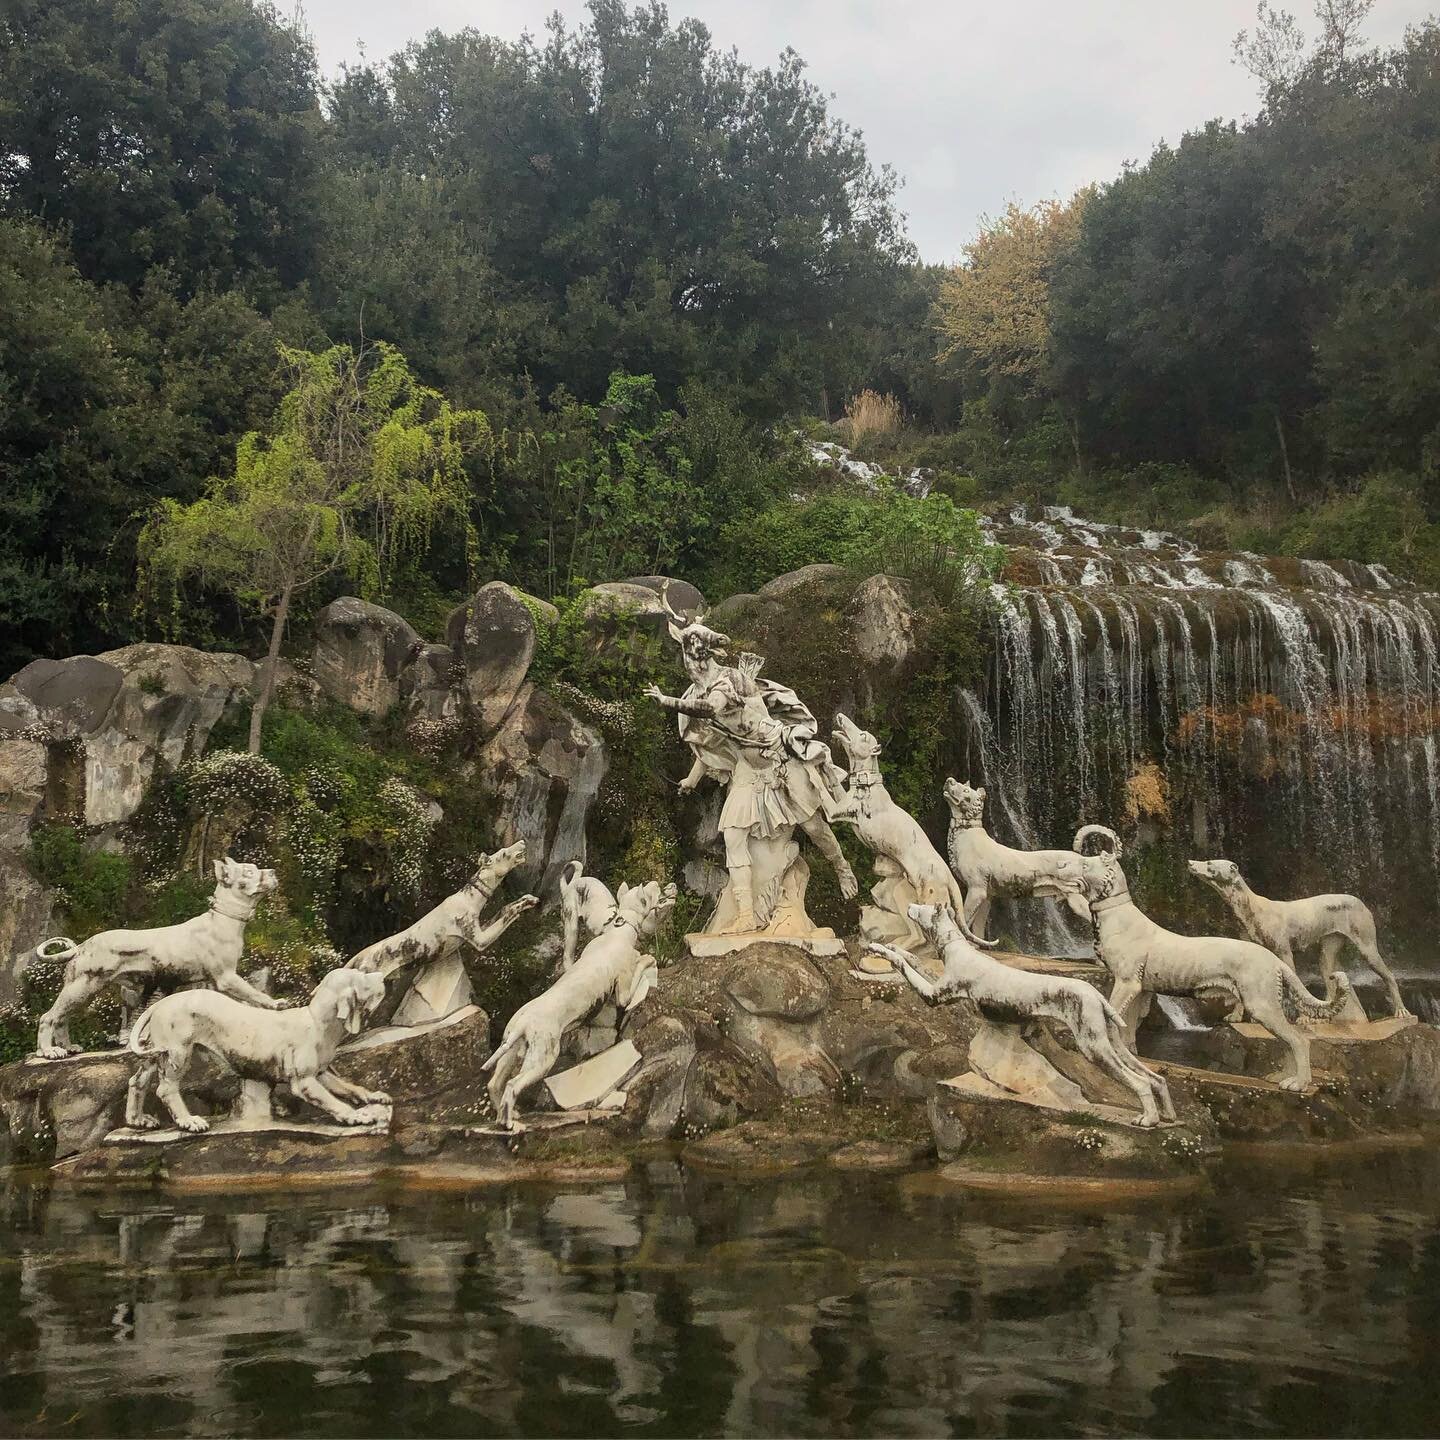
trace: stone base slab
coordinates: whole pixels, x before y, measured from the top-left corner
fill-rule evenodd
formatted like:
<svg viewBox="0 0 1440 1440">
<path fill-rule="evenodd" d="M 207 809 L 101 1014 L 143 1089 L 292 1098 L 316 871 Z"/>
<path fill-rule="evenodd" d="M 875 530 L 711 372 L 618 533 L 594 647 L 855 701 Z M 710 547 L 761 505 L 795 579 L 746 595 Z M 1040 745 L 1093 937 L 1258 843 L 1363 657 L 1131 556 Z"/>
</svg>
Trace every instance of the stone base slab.
<svg viewBox="0 0 1440 1440">
<path fill-rule="evenodd" d="M 757 944 L 770 944 L 788 946 L 816 956 L 836 956 L 846 954 L 846 944 L 829 930 L 820 930 L 807 935 L 774 934 L 767 932 L 747 932 L 735 934 L 718 934 L 698 933 L 686 935 L 686 943 L 691 953 L 698 957 L 716 957 L 737 953 Z"/>
</svg>

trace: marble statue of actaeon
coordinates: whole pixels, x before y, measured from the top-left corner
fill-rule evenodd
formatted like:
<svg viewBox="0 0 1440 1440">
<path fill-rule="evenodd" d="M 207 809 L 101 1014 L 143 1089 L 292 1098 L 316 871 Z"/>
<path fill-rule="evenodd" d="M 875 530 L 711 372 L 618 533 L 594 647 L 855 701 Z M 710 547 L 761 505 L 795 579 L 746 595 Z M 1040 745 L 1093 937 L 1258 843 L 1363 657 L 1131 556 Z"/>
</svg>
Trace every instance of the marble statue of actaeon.
<svg viewBox="0 0 1440 1440">
<path fill-rule="evenodd" d="M 1079 1053 L 1135 1095 L 1142 1109 L 1137 1124 L 1147 1128 L 1176 1117 L 1166 1081 L 1144 1065 L 1131 1049 L 1121 1016 L 1095 987 L 1083 980 L 1018 970 L 977 951 L 962 932 L 956 912 L 948 905 L 910 905 L 910 917 L 923 929 L 942 956 L 944 968 L 941 978 L 933 982 L 916 968 L 913 956 L 901 947 L 885 947 L 913 987 L 932 1004 L 962 998 L 972 1000 L 985 1020 L 997 1026 L 1017 1026 L 1046 1017 L 1060 1022 L 1072 1033 Z"/>
<path fill-rule="evenodd" d="M 1344 974 L 1335 976 L 1336 994 L 1327 1001 L 1317 1000 L 1278 956 L 1254 942 L 1227 937 L 1182 936 L 1156 924 L 1134 905 L 1120 861 L 1120 842 L 1112 829 L 1089 824 L 1078 831 L 1073 846 L 1081 858 L 1079 878 L 1067 899 L 1078 914 L 1091 916 L 1097 957 L 1115 978 L 1110 1000 L 1133 1036 L 1140 996 L 1145 993 L 1189 996 L 1205 990 L 1227 992 L 1250 1016 L 1289 1048 L 1295 1073 L 1280 1081 L 1282 1088 L 1304 1092 L 1312 1085 L 1309 1038 L 1294 1022 L 1302 1016 L 1315 1020 L 1334 1020 L 1350 997 L 1350 985 Z M 1082 853 L 1091 836 L 1102 837 L 1111 847 L 1094 856 Z"/>
<path fill-rule="evenodd" d="M 1386 985 L 1394 1017 L 1409 1018 L 1396 978 L 1379 952 L 1374 915 L 1362 901 L 1349 894 L 1325 894 L 1287 901 L 1276 901 L 1257 894 L 1247 885 L 1236 863 L 1225 859 L 1188 862 L 1191 873 L 1217 891 L 1236 917 L 1251 940 L 1270 950 L 1293 969 L 1295 952 L 1319 946 L 1321 972 L 1330 994 L 1346 940 L 1356 949 Z"/>
<path fill-rule="evenodd" d="M 133 994 L 146 982 L 207 986 L 247 1005 L 277 1010 L 285 1003 L 268 996 L 239 975 L 236 968 L 243 955 L 245 930 L 261 899 L 279 885 L 274 871 L 228 858 L 214 862 L 216 888 L 205 913 L 171 926 L 136 930 L 120 929 L 100 932 L 78 945 L 62 937 L 44 941 L 35 952 L 40 960 L 66 960 L 62 986 L 51 1008 L 38 1020 L 37 1055 L 48 1060 L 62 1058 L 78 1050 L 69 1041 L 67 1020 L 112 983 Z"/>
<path fill-rule="evenodd" d="M 705 941 L 711 936 L 781 939 L 800 944 L 822 942 L 836 952 L 843 948 L 832 932 L 815 928 L 803 904 L 809 871 L 793 833 L 799 828 L 832 865 L 846 899 L 858 894 L 858 883 L 829 824 L 847 814 L 851 805 L 843 787 L 844 774 L 818 735 L 818 721 L 791 688 L 760 677 L 761 657 L 742 653 L 737 665 L 724 664 L 730 638 L 704 625 L 703 618 L 687 621 L 670 606 L 667 595 L 668 629 L 679 644 L 690 684 L 682 696 L 670 697 L 651 684 L 644 693 L 678 715 L 679 732 L 694 756 L 694 765 L 679 787 L 688 793 L 709 777 L 727 786 L 719 826 L 724 844 L 728 878 L 704 937 L 695 937 L 692 948 L 704 954 L 737 946 Z"/>
<path fill-rule="evenodd" d="M 487 1089 L 500 1127 L 518 1130 L 518 1107 L 522 1094 L 549 1074 L 560 1055 L 566 1033 L 605 1006 L 613 1004 L 621 1013 L 635 1008 L 649 992 L 658 974 L 654 957 L 641 951 L 641 941 L 651 938 L 676 901 L 676 886 L 650 882 L 636 887 L 622 884 L 616 893 L 613 913 L 576 959 L 549 988 L 516 1011 L 507 1024 L 501 1042 L 484 1066 L 492 1074 Z"/>
<path fill-rule="evenodd" d="M 917 821 L 894 801 L 885 785 L 879 762 L 881 747 L 875 736 L 859 727 L 843 712 L 835 713 L 832 736 L 846 754 L 849 770 L 848 793 L 855 809 L 849 822 L 860 840 L 873 852 L 879 880 L 870 893 L 876 904 L 861 908 L 860 935 L 872 951 L 881 944 L 896 944 L 912 952 L 930 951 L 930 938 L 911 917 L 911 905 L 951 904 L 959 918 L 965 901 L 955 877 Z M 888 965 L 884 973 L 895 974 Z"/>
<path fill-rule="evenodd" d="M 983 825 L 986 790 L 949 777 L 943 790 L 951 815 L 947 844 L 949 863 L 964 888 L 964 920 L 977 935 L 984 937 L 990 908 L 993 898 L 1059 898 L 1073 889 L 1079 872 L 1075 854 L 1062 850 L 1022 851 L 1003 845 L 988 834 Z"/>
<path fill-rule="evenodd" d="M 465 947 L 478 954 L 493 945 L 516 921 L 539 904 L 538 897 L 529 893 L 507 904 L 491 922 L 482 926 L 481 914 L 506 877 L 527 858 L 524 840 L 481 857 L 468 883 L 403 930 L 365 947 L 346 962 L 350 968 L 387 977 L 404 967 L 419 967 L 395 1015 L 398 1024 L 440 1018 L 470 1003 L 469 984 L 461 952 Z"/>
<path fill-rule="evenodd" d="M 385 993 L 380 975 L 341 967 L 326 974 L 315 987 L 308 1005 L 266 1011 L 213 991 L 189 990 L 163 997 L 144 1011 L 132 1029 L 128 1048 L 142 1059 L 129 1084 L 125 1124 L 135 1129 L 154 1129 L 158 1122 L 144 1111 L 152 1087 L 180 1130 L 199 1133 L 209 1129 L 208 1120 L 189 1111 L 180 1088 L 195 1048 L 208 1050 L 229 1064 L 247 1083 L 288 1084 L 293 1093 L 344 1125 L 369 1125 L 383 1121 L 389 1095 L 356 1086 L 329 1070 L 344 1037 L 357 1035 Z"/>
</svg>

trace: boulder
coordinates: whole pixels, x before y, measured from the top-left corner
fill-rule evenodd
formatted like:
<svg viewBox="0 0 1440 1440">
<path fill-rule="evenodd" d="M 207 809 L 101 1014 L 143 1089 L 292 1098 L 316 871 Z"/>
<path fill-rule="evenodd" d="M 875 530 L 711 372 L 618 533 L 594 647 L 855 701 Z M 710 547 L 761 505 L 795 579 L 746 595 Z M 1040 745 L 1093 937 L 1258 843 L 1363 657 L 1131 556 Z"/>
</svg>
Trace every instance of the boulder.
<svg viewBox="0 0 1440 1440">
<path fill-rule="evenodd" d="M 757 594 L 762 598 L 775 599 L 787 596 L 793 592 L 822 580 L 842 577 L 848 572 L 840 565 L 817 563 L 778 576 L 761 587 Z"/>
<path fill-rule="evenodd" d="M 793 1096 L 823 1095 L 835 1090 L 842 1074 L 824 1046 L 819 1023 L 832 999 L 829 982 L 807 954 L 792 947 L 768 943 L 748 947 L 723 980 L 728 1038 L 753 1062 L 763 1067 L 785 1094 Z"/>
<path fill-rule="evenodd" d="M 38 659 L 21 668 L 0 691 L 0 709 L 5 727 L 14 731 L 39 720 L 52 726 L 57 732 L 88 734 L 100 729 L 125 679 L 124 671 L 104 658 L 83 655 L 60 660 Z"/>
<path fill-rule="evenodd" d="M 848 613 L 852 633 L 858 655 L 868 665 L 893 671 L 905 663 L 913 653 L 915 642 L 915 618 L 904 582 L 883 574 L 868 578 L 857 590 Z"/>
<path fill-rule="evenodd" d="M 463 706 L 463 693 L 456 683 L 458 668 L 456 653 L 448 645 L 426 644 L 420 647 L 399 677 L 400 702 L 413 717 L 434 721 L 457 718 Z"/>
<path fill-rule="evenodd" d="M 48 748 L 43 741 L 29 738 L 22 733 L 0 731 L 0 851 L 21 848 L 26 844 L 30 827 L 45 801 L 48 773 Z"/>
<path fill-rule="evenodd" d="M 379 716 L 389 712 L 401 699 L 401 676 L 423 644 L 418 634 L 398 613 L 347 595 L 328 604 L 316 616 L 312 664 L 315 679 L 324 695 L 364 715 Z"/>
<path fill-rule="evenodd" d="M 517 591 L 501 581 L 492 581 L 483 586 L 470 601 L 454 610 L 447 621 L 447 640 L 462 668 L 461 687 L 484 735 L 495 732 L 510 712 L 523 688 L 536 643 L 536 625 L 530 609 Z"/>
<path fill-rule="evenodd" d="M 658 596 L 668 585 L 668 595 L 671 606 L 687 616 L 692 615 L 705 609 L 704 595 L 692 583 L 664 576 L 648 575 L 628 577 L 620 583 L 653 591 Z"/>
<path fill-rule="evenodd" d="M 546 691 L 526 683 L 477 759 L 477 778 L 481 789 L 494 801 L 500 813 L 495 828 L 497 844 L 506 845 L 524 839 L 529 857 L 520 873 L 527 888 L 539 893 L 554 889 L 560 872 L 570 860 L 585 857 L 585 827 L 590 808 L 604 778 L 608 759 L 602 735 L 583 724 Z"/>
<path fill-rule="evenodd" d="M 204 752 L 212 729 L 229 707 L 250 698 L 257 668 L 241 655 L 210 653 L 184 646 L 142 643 L 107 652 L 98 658 L 120 670 L 124 679 L 103 725 L 85 739 L 85 818 L 87 825 L 109 825 L 128 819 L 138 807 L 159 764 L 170 770 Z"/>
</svg>

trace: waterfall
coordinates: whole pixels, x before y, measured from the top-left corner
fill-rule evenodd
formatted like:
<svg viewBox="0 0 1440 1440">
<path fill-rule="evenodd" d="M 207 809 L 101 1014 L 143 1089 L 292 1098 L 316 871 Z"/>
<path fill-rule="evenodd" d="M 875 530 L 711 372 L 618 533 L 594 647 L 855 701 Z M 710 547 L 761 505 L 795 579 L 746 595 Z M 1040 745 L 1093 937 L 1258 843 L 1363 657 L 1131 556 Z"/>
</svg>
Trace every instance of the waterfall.
<svg viewBox="0 0 1440 1440">
<path fill-rule="evenodd" d="M 1416 951 L 1440 925 L 1440 597 L 1402 582 L 1382 566 L 1205 552 L 1168 534 L 1089 522 L 1060 507 L 1047 507 L 1037 520 L 1021 508 L 985 527 L 1009 554 L 995 656 L 985 684 L 961 703 L 1000 825 L 1020 845 L 1066 845 L 1077 824 L 1096 821 L 1137 830 L 1141 843 L 1171 844 L 1175 855 L 1229 853 L 1261 892 L 1281 898 L 1336 889 L 1362 894 L 1388 931 Z"/>
</svg>

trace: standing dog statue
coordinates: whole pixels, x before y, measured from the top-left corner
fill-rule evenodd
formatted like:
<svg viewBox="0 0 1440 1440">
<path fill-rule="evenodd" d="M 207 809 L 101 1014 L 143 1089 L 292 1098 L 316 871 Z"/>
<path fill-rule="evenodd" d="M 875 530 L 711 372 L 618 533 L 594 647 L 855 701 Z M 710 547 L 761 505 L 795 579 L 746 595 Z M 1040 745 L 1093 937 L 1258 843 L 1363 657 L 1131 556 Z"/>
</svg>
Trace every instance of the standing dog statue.
<svg viewBox="0 0 1440 1440">
<path fill-rule="evenodd" d="M 500 1127 L 517 1130 L 518 1102 L 526 1090 L 547 1076 L 558 1058 L 566 1032 L 607 1004 L 613 1004 L 622 1012 L 633 1008 L 645 998 L 658 975 L 655 960 L 640 950 L 640 942 L 652 936 L 676 902 L 676 887 L 651 882 L 634 888 L 622 884 L 616 894 L 616 910 L 602 931 L 586 945 L 579 957 L 548 989 L 519 1009 L 507 1024 L 500 1044 L 483 1068 L 493 1073 L 487 1089 Z"/>
<path fill-rule="evenodd" d="M 179 1087 L 196 1047 L 206 1049 L 230 1065 L 243 1079 L 268 1084 L 288 1083 L 293 1093 L 345 1125 L 372 1124 L 383 1117 L 370 1107 L 388 1105 L 389 1095 L 359 1087 L 332 1073 L 329 1068 L 345 1035 L 358 1035 L 366 1017 L 384 997 L 384 981 L 377 975 L 341 967 L 326 974 L 316 986 L 307 1005 L 274 1012 L 260 1010 L 224 995 L 198 989 L 165 996 L 146 1009 L 133 1028 L 128 1046 L 143 1062 L 131 1079 L 127 1094 L 126 1125 L 151 1130 L 159 1123 L 145 1112 L 145 1103 L 152 1085 L 179 1129 L 197 1133 L 209 1130 L 209 1121 L 189 1111 Z"/>
<path fill-rule="evenodd" d="M 559 884 L 563 939 L 562 968 L 567 972 L 576 962 L 578 944 L 582 930 L 593 938 L 613 919 L 617 909 L 616 898 L 598 878 L 583 876 L 583 862 L 573 859 L 562 870 Z"/>
<path fill-rule="evenodd" d="M 963 918 L 974 934 L 984 937 L 992 898 L 1058 898 L 1073 892 L 1079 876 L 1079 862 L 1072 852 L 1057 850 L 1020 851 L 1004 845 L 992 838 L 983 827 L 986 790 L 951 778 L 945 781 L 944 794 L 952 814 L 947 845 L 950 866 L 964 888 Z"/>
<path fill-rule="evenodd" d="M 1205 990 L 1224 990 L 1256 1021 L 1283 1042 L 1291 1052 L 1295 1073 L 1280 1082 L 1282 1088 L 1301 1092 L 1312 1085 L 1309 1037 L 1293 1023 L 1301 1016 L 1330 1021 L 1343 1009 L 1351 992 L 1347 977 L 1336 975 L 1337 994 L 1328 1001 L 1317 1000 L 1300 982 L 1293 969 L 1270 951 L 1250 941 L 1223 937 L 1187 937 L 1160 927 L 1134 905 L 1119 859 L 1120 843 L 1112 829 L 1089 824 L 1078 831 L 1073 845 L 1078 853 L 1092 834 L 1106 838 L 1112 847 L 1107 853 L 1082 857 L 1080 877 L 1070 899 L 1077 914 L 1088 910 L 1094 930 L 1096 955 L 1115 978 L 1110 1000 L 1133 1036 L 1137 1003 L 1143 992 L 1189 996 Z"/>
<path fill-rule="evenodd" d="M 949 906 L 911 905 L 910 917 L 929 935 L 944 960 L 944 972 L 939 982 L 933 982 L 916 969 L 911 955 L 897 947 L 884 947 L 912 985 L 928 1002 L 939 1003 L 961 998 L 973 1000 L 985 1020 L 1008 1026 L 1044 1018 L 1057 1020 L 1069 1029 L 1081 1054 L 1134 1094 L 1141 1105 L 1139 1126 L 1152 1127 L 1176 1116 L 1166 1082 L 1138 1059 L 1128 1044 L 1123 1021 L 1108 1001 L 1090 983 L 1072 978 L 1039 974 L 1015 969 L 976 951 L 963 935 L 954 912 Z"/>
<path fill-rule="evenodd" d="M 405 966 L 437 960 L 458 950 L 462 944 L 483 952 L 525 913 L 539 903 L 535 895 L 526 895 L 507 905 L 496 919 L 482 929 L 479 916 L 506 876 L 526 858 L 526 843 L 522 841 L 483 857 L 468 883 L 405 929 L 362 949 L 346 963 L 349 968 L 386 977 Z"/>
<path fill-rule="evenodd" d="M 217 885 L 206 913 L 166 928 L 103 931 L 78 945 L 62 937 L 44 941 L 35 952 L 40 960 L 67 960 L 62 987 L 38 1025 L 37 1055 L 55 1060 L 78 1051 L 69 1039 L 67 1020 L 112 983 L 133 989 L 138 982 L 157 981 L 179 986 L 204 985 L 251 1006 L 277 1010 L 285 1005 L 254 987 L 236 972 L 243 953 L 245 928 L 263 896 L 278 887 L 275 871 L 226 858 L 213 864 Z"/>
<path fill-rule="evenodd" d="M 1386 984 L 1394 1017 L 1410 1017 L 1394 975 L 1379 953 L 1374 915 L 1359 898 L 1345 894 L 1326 894 L 1288 901 L 1271 900 L 1251 890 L 1233 861 L 1220 859 L 1188 862 L 1190 873 L 1219 892 L 1251 940 L 1266 947 L 1294 969 L 1294 953 L 1319 945 L 1321 974 L 1331 995 L 1339 959 L 1347 939 Z"/>
<path fill-rule="evenodd" d="M 873 735 L 861 729 L 843 712 L 836 712 L 832 736 L 846 752 L 849 766 L 849 794 L 855 810 L 849 820 L 859 838 L 875 855 L 875 869 L 881 878 L 870 892 L 877 905 L 861 910 L 861 934 L 873 950 L 888 942 L 912 950 L 930 947 L 930 938 L 912 919 L 911 906 L 951 904 L 963 929 L 969 930 L 961 916 L 965 908 L 960 886 L 918 822 L 894 801 L 885 785 L 879 764 L 881 746 Z"/>
</svg>

